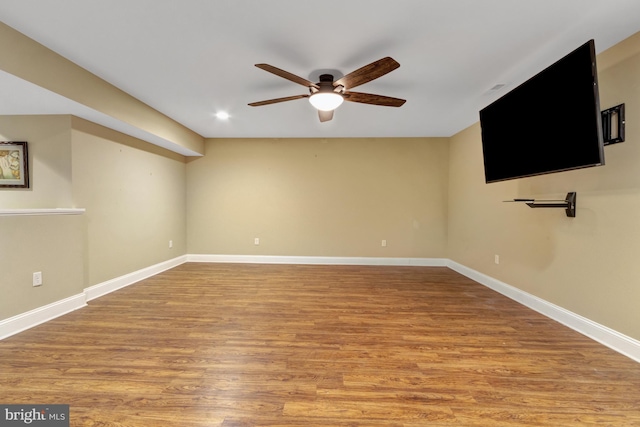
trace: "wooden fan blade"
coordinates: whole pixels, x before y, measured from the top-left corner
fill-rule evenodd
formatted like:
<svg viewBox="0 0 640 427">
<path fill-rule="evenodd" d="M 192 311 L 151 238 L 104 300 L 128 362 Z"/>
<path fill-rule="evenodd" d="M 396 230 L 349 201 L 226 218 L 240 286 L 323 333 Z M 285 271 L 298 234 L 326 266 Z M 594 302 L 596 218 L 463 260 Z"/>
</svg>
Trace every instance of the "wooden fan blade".
<svg viewBox="0 0 640 427">
<path fill-rule="evenodd" d="M 312 87 L 318 89 L 320 88 L 314 83 L 308 80 L 268 64 L 255 64 L 255 66 L 259 68 L 296 83 L 306 87 Z"/>
<path fill-rule="evenodd" d="M 400 66 L 399 63 L 390 57 L 386 57 L 358 69 L 350 73 L 334 82 L 334 87 L 340 85 L 344 86 L 348 90 L 378 78 L 394 70 Z"/>
<path fill-rule="evenodd" d="M 320 122 L 324 122 L 332 120 L 334 111 L 333 110 L 329 111 L 326 111 L 318 110 Z"/>
<path fill-rule="evenodd" d="M 250 103 L 247 105 L 252 106 L 260 106 L 272 104 L 277 103 L 305 98 L 309 97 L 311 95 L 294 95 L 296 96 L 292 96 L 286 97 L 273 99 L 262 101 Z"/>
<path fill-rule="evenodd" d="M 343 93 L 344 100 L 347 101 L 375 105 L 395 107 L 399 107 L 403 105 L 407 100 L 385 96 L 380 95 L 356 92 L 349 92 L 351 91 Z"/>
</svg>

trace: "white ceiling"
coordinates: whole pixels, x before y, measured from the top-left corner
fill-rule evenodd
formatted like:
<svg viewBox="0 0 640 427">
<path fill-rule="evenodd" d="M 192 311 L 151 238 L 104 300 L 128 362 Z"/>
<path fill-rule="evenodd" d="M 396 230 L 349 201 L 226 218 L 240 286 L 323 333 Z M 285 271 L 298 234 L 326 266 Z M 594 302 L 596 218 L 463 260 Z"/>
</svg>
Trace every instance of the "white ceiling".
<svg viewBox="0 0 640 427">
<path fill-rule="evenodd" d="M 478 121 L 478 110 L 592 37 L 599 52 L 640 30 L 640 0 L 327 0 L 315 2 L 298 0 L 0 0 L 0 16 L 2 21 L 125 91 L 205 137 L 378 137 L 449 136 Z M 338 77 L 385 56 L 394 57 L 402 67 L 376 80 L 358 87 L 358 91 L 407 99 L 406 105 L 396 108 L 344 103 L 336 112 L 332 122 L 319 123 L 316 112 L 305 99 L 260 107 L 248 107 L 249 102 L 307 93 L 306 88 L 254 67 L 254 63 L 267 63 L 313 81 L 326 69 Z M 72 113 L 162 145 L 154 137 L 10 75 L 0 72 L 0 114 Z M 213 115 L 222 109 L 232 116 L 227 122 L 216 119 Z M 499 91 L 489 90 L 497 84 L 507 84 Z"/>
</svg>

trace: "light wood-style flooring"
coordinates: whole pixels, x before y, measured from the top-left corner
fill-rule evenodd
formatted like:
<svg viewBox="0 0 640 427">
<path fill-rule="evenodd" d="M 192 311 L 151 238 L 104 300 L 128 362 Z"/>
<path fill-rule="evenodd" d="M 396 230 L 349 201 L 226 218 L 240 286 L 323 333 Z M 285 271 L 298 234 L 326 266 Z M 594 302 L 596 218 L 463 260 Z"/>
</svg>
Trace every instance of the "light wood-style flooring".
<svg viewBox="0 0 640 427">
<path fill-rule="evenodd" d="M 0 404 L 70 404 L 72 426 L 285 427 L 552 426 L 640 426 L 640 364 L 615 352 L 448 269 L 417 267 L 322 266 L 188 263 L 91 302 L 89 306 L 0 342 Z"/>
</svg>

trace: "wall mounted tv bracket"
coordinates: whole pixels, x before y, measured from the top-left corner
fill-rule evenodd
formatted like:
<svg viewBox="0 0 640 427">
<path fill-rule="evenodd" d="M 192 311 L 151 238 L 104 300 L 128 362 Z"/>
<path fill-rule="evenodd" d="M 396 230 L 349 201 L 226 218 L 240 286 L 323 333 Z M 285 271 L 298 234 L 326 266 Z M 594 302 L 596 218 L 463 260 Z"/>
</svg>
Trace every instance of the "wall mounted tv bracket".
<svg viewBox="0 0 640 427">
<path fill-rule="evenodd" d="M 608 109 L 601 112 L 604 143 L 605 146 L 626 141 L 625 140 L 625 105 L 624 103 Z"/>
<path fill-rule="evenodd" d="M 519 198 L 511 200 L 505 202 L 523 202 L 527 205 L 532 208 L 564 208 L 566 213 L 567 217 L 576 217 L 576 199 L 577 195 L 576 192 L 569 192 L 564 200 L 547 200 L 525 199 Z"/>
</svg>

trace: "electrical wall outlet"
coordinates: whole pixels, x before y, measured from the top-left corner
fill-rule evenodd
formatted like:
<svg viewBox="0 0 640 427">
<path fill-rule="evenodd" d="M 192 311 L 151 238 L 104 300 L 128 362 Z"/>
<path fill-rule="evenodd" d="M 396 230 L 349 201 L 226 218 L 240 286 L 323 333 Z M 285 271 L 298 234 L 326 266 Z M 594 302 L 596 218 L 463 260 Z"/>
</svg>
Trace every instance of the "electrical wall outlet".
<svg viewBox="0 0 640 427">
<path fill-rule="evenodd" d="M 254 237 L 254 245 L 258 245 L 260 244 L 260 240 L 257 236 L 255 239 Z"/>
<path fill-rule="evenodd" d="M 499 264 L 500 263 L 500 259 L 499 255 L 495 254 L 497 255 L 494 255 L 494 260 L 495 264 Z"/>
<path fill-rule="evenodd" d="M 169 240 L 169 248 L 172 248 L 173 246 L 173 241 L 171 240 Z"/>
<path fill-rule="evenodd" d="M 42 272 L 34 272 L 33 275 L 33 281 L 32 283 L 34 287 L 39 286 L 40 286 L 44 283 L 43 282 Z"/>
<path fill-rule="evenodd" d="M 381 246 L 384 247 L 388 246 L 387 245 L 387 240 L 384 240 L 384 238 L 381 242 Z"/>
</svg>

